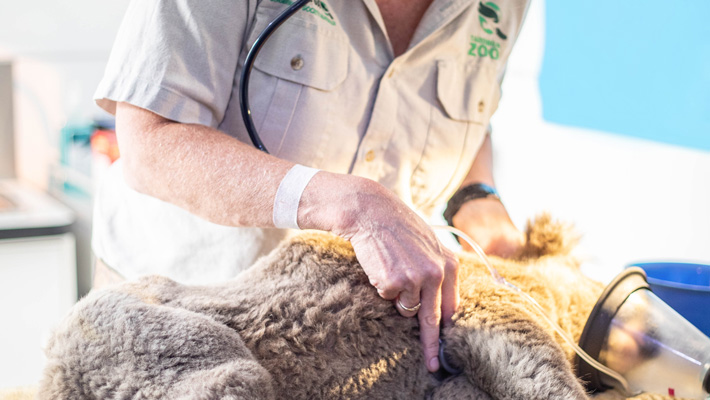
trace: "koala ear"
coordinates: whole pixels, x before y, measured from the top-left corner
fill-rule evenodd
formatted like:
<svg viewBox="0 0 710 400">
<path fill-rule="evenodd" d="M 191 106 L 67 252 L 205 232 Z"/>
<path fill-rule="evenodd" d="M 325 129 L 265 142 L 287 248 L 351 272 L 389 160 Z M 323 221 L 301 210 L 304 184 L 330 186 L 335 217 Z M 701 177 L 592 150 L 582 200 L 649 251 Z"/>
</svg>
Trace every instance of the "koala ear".
<svg viewBox="0 0 710 400">
<path fill-rule="evenodd" d="M 575 230 L 572 224 L 564 223 L 552 219 L 549 213 L 541 213 L 532 221 L 528 220 L 526 231 L 526 242 L 520 256 L 521 259 L 532 258 L 537 258 L 550 255 L 568 255 L 577 244 L 579 242 L 580 236 Z"/>
</svg>

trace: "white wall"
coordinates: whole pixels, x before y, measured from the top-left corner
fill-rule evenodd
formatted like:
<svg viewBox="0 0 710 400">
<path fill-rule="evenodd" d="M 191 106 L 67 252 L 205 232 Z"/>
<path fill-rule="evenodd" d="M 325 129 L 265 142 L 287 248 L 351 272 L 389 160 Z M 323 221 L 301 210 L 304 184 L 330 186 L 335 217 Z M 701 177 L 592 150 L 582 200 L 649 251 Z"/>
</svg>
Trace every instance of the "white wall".
<svg viewBox="0 0 710 400">
<path fill-rule="evenodd" d="M 540 95 L 536 79 L 540 69 L 544 46 L 544 1 L 534 0 L 526 24 L 512 56 L 503 86 L 503 99 L 493 120 L 496 181 L 505 203 L 515 223 L 522 228 L 529 217 L 542 210 L 548 210 L 558 217 L 575 223 L 584 236 L 579 254 L 590 260 L 584 270 L 599 280 L 609 280 L 628 263 L 644 260 L 678 260 L 710 262 L 710 153 L 599 132 L 551 124 L 542 120 Z"/>
<path fill-rule="evenodd" d="M 51 56 L 67 60 L 92 56 L 103 56 L 109 50 L 121 18 L 128 4 L 128 0 L 103 1 L 77 0 L 27 0 L 19 1 L 3 0 L 0 4 L 0 55 Z"/>
</svg>

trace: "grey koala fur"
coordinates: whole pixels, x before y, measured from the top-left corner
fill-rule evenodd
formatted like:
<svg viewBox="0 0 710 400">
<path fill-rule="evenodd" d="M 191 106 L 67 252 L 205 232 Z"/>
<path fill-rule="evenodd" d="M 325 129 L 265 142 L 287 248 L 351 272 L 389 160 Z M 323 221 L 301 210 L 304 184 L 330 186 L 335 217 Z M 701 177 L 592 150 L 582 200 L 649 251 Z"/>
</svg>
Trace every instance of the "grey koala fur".
<svg viewBox="0 0 710 400">
<path fill-rule="evenodd" d="M 531 306 L 512 290 L 494 282 L 483 263 L 473 254 L 460 254 L 459 283 L 461 301 L 452 326 L 443 330 L 448 360 L 463 370 L 463 374 L 440 381 L 427 371 L 422 358 L 416 318 L 402 318 L 390 302 L 379 298 L 360 267 L 349 243 L 328 234 L 308 234 L 292 238 L 232 281 L 214 286 L 185 286 L 156 275 L 93 292 L 77 304 L 55 332 L 46 350 L 48 362 L 39 391 L 39 399 L 337 399 L 585 399 L 589 397 L 571 369 L 572 349 L 560 341 Z M 589 312 L 604 287 L 580 274 L 577 260 L 568 254 L 576 240 L 564 226 L 542 215 L 528 229 L 526 246 L 516 260 L 490 259 L 503 276 L 536 299 L 564 330 L 578 340 Z"/>
</svg>

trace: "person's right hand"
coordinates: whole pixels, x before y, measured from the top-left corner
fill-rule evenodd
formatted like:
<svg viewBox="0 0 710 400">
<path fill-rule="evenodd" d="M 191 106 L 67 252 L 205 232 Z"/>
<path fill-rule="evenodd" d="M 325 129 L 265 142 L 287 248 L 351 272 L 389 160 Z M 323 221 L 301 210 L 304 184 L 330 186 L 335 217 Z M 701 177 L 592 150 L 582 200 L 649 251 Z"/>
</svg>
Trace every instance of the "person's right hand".
<svg viewBox="0 0 710 400">
<path fill-rule="evenodd" d="M 401 315 L 408 317 L 418 315 L 423 352 L 428 370 L 433 372 L 439 369 L 438 355 L 440 322 L 449 323 L 458 305 L 457 261 L 453 254 L 441 244 L 431 229 L 423 220 L 392 193 L 376 182 L 361 178 L 351 177 L 349 186 L 338 186 L 342 192 L 348 192 L 353 182 L 358 189 L 349 198 L 338 205 L 341 211 L 338 223 L 331 228 L 332 232 L 350 241 L 360 264 L 381 297 L 393 301 Z M 409 311 L 400 306 L 414 308 L 421 303 L 419 311 Z M 314 179 L 328 179 L 320 172 Z"/>
</svg>

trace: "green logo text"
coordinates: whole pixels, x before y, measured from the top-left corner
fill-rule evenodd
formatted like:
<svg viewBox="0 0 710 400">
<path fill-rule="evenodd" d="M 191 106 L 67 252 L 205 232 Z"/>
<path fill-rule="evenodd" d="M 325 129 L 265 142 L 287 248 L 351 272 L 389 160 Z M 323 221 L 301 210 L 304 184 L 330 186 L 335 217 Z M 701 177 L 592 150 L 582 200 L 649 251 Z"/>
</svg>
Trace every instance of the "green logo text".
<svg viewBox="0 0 710 400">
<path fill-rule="evenodd" d="M 481 0 L 478 7 L 479 21 L 481 28 L 484 33 L 497 39 L 507 40 L 507 35 L 500 30 L 497 26 L 500 20 L 499 13 L 501 12 L 499 7 L 495 3 L 491 1 L 484 2 Z M 489 38 L 471 35 L 470 42 L 470 47 L 468 53 L 470 56 L 483 58 L 488 57 L 496 61 L 500 56 L 501 44 L 498 42 Z M 497 37 L 494 36 L 494 32 Z"/>
<path fill-rule="evenodd" d="M 468 52 L 469 56 L 480 57 L 489 57 L 494 60 L 497 60 L 500 56 L 500 49 L 501 45 L 497 42 L 477 36 L 471 35 L 470 42 L 470 48 Z"/>
</svg>

